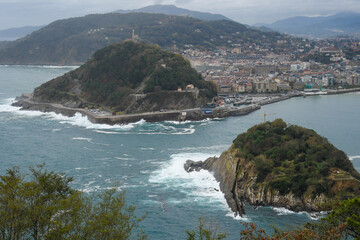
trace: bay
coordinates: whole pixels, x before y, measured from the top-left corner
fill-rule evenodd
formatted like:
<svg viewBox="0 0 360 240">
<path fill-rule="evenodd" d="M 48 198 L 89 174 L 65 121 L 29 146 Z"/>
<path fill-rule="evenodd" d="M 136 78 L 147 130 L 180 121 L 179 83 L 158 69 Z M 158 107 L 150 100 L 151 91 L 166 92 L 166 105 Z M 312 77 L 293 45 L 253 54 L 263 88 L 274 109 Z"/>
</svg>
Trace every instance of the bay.
<svg viewBox="0 0 360 240">
<path fill-rule="evenodd" d="M 73 69 L 72 67 L 18 66 L 0 66 L 0 175 L 13 166 L 20 166 L 25 172 L 27 167 L 45 163 L 47 169 L 65 173 L 75 178 L 72 186 L 90 194 L 95 194 L 118 183 L 119 189 L 126 190 L 128 203 L 137 205 L 137 215 L 148 214 L 142 225 L 150 239 L 185 239 L 185 229 L 194 229 L 200 216 L 215 220 L 223 231 L 227 232 L 230 239 L 238 239 L 242 226 L 241 222 L 255 222 L 258 226 L 270 229 L 271 224 L 281 227 L 295 227 L 312 219 L 307 213 L 294 213 L 290 211 L 265 207 L 254 209 L 247 207 L 247 215 L 242 218 L 234 218 L 227 206 L 218 184 L 209 172 L 187 173 L 182 169 L 186 159 L 203 160 L 211 156 L 218 156 L 231 145 L 234 138 L 255 124 L 263 122 L 263 112 L 276 114 L 267 117 L 267 121 L 281 118 L 290 123 L 313 129 L 346 153 L 352 160 L 355 167 L 360 171 L 360 129 L 358 125 L 360 114 L 360 93 L 326 96 L 315 96 L 304 98 L 296 98 L 262 107 L 261 109 L 246 116 L 186 123 L 169 122 L 153 123 L 140 122 L 121 126 L 113 126 L 93 124 L 80 115 L 70 118 L 50 113 L 20 111 L 16 108 L 10 106 L 11 101 L 22 93 L 30 92 L 42 83 Z"/>
</svg>

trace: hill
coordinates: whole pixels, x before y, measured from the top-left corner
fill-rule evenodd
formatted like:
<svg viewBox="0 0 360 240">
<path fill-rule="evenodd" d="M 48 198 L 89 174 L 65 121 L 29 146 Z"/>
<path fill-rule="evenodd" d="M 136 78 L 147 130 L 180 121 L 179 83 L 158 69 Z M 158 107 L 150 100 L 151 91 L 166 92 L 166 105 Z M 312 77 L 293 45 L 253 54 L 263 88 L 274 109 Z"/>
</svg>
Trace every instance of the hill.
<svg viewBox="0 0 360 240">
<path fill-rule="evenodd" d="M 119 44 L 114 44 L 97 51 L 89 61 L 77 69 L 43 84 L 34 90 L 33 100 L 37 102 L 43 102 L 60 103 L 67 107 L 86 108 L 102 108 L 112 112 L 119 112 L 134 113 L 156 111 L 164 108 L 169 109 L 181 109 L 198 107 L 216 95 L 216 89 L 215 85 L 202 79 L 195 69 L 191 68 L 190 63 L 181 56 L 170 52 L 161 50 L 159 46 L 133 42 L 129 40 Z M 188 84 L 193 84 L 199 91 L 178 92 L 178 87 L 185 89 Z"/>
<path fill-rule="evenodd" d="M 190 17 L 208 21 L 219 20 L 227 20 L 232 21 L 232 20 L 224 16 L 219 14 L 215 14 L 204 12 L 188 10 L 188 9 L 179 8 L 173 5 L 165 5 L 157 4 L 133 10 L 118 10 L 114 12 L 123 13 L 137 12 L 150 13 L 156 13 L 160 14 L 173 15 Z"/>
<path fill-rule="evenodd" d="M 345 12 L 330 16 L 324 17 L 306 17 L 302 16 L 294 17 L 278 21 L 271 24 L 265 26 L 275 30 L 283 33 L 296 35 L 300 36 L 315 37 L 319 37 L 323 38 L 336 36 L 339 35 L 352 35 L 360 33 L 360 13 Z"/>
<path fill-rule="evenodd" d="M 155 43 L 166 49 L 175 48 L 182 48 L 190 45 L 196 47 L 208 49 L 213 49 L 220 46 L 229 46 L 234 43 L 243 44 L 253 42 L 273 43 L 284 37 L 278 33 L 266 33 L 256 30 L 248 29 L 244 25 L 231 21 L 222 20 L 216 21 L 205 21 L 187 17 L 158 14 L 138 13 L 118 14 L 120 13 L 111 13 L 109 14 L 99 14 L 56 21 L 22 39 L 13 42 L 7 45 L 7 48 L 0 50 L 0 64 L 29 64 L 52 65 L 80 65 L 90 58 L 95 51 L 116 42 L 120 42 L 130 38 L 133 28 L 141 41 L 148 43 Z"/>
<path fill-rule="evenodd" d="M 29 34 L 41 28 L 43 26 L 26 26 L 24 27 L 12 28 L 1 30 L 0 31 L 0 40 L 6 41 L 5 40 L 10 41 L 8 40 L 13 40 L 24 37 Z"/>
<path fill-rule="evenodd" d="M 280 119 L 274 121 L 256 125 L 246 132 L 237 136 L 229 150 L 225 152 L 218 158 L 211 158 L 202 163 L 194 163 L 188 162 L 185 167 L 189 170 L 195 170 L 200 167 L 211 170 L 221 183 L 222 190 L 225 194 L 229 204 L 235 212 L 244 213 L 244 200 L 255 206 L 268 205 L 278 207 L 284 207 L 296 211 L 317 211 L 324 210 L 325 204 L 333 199 L 358 196 L 360 192 L 360 175 L 354 168 L 352 164 L 344 152 L 337 149 L 324 138 L 320 136 L 314 131 L 294 125 L 288 125 Z"/>
</svg>

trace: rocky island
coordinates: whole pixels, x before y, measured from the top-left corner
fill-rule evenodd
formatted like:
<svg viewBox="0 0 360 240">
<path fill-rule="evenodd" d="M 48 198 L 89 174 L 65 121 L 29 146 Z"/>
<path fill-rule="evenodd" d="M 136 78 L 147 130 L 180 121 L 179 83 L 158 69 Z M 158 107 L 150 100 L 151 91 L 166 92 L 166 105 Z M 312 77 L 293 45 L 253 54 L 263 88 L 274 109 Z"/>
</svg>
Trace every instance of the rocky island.
<svg viewBox="0 0 360 240">
<path fill-rule="evenodd" d="M 241 215 L 245 214 L 244 202 L 247 202 L 253 206 L 265 206 L 284 207 L 293 211 L 300 211 L 315 212 L 326 210 L 326 204 L 333 200 L 360 196 L 360 175 L 354 168 L 352 164 L 344 152 L 336 148 L 324 138 L 318 135 L 315 131 L 294 125 L 286 124 L 281 118 L 277 120 L 256 125 L 238 136 L 233 142 L 232 146 L 219 157 L 210 158 L 203 162 L 195 162 L 188 160 L 184 166 L 186 171 L 197 171 L 204 169 L 211 171 L 219 182 L 228 204 L 235 213 Z"/>
</svg>

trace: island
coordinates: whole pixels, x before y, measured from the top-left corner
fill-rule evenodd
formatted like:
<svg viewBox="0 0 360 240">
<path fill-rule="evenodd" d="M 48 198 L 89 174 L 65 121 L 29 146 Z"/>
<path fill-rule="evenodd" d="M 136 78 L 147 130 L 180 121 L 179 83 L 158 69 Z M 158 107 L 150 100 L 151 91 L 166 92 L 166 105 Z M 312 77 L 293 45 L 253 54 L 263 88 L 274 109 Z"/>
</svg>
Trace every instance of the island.
<svg viewBox="0 0 360 240">
<path fill-rule="evenodd" d="M 345 153 L 332 145 L 329 141 L 312 130 L 285 123 L 282 119 L 277 119 L 272 122 L 267 122 L 253 126 L 248 131 L 237 136 L 232 145 L 228 150 L 222 153 L 220 157 L 212 157 L 203 162 L 195 162 L 188 160 L 183 167 L 189 172 L 204 169 L 209 170 L 220 183 L 221 190 L 224 194 L 228 204 L 235 214 L 245 215 L 245 201 L 254 207 L 263 206 L 283 207 L 293 211 L 319 212 L 327 209 L 329 203 L 337 199 L 340 200 L 360 196 L 360 175 L 355 169 Z"/>
</svg>

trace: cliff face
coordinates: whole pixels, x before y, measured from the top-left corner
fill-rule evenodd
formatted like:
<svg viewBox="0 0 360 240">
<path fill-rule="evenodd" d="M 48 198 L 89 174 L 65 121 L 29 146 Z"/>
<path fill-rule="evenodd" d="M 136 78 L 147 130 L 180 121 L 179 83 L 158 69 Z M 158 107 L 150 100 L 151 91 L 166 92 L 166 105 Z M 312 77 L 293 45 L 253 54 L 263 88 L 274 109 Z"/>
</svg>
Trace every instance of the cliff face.
<svg viewBox="0 0 360 240">
<path fill-rule="evenodd" d="M 285 159 L 277 159 L 281 156 L 271 156 L 271 151 L 274 147 L 278 150 L 293 139 L 287 138 L 287 128 L 280 119 L 273 122 L 262 124 L 249 129 L 247 133 L 238 136 L 231 147 L 218 158 L 210 158 L 203 162 L 197 162 L 187 161 L 184 167 L 188 171 L 203 169 L 209 170 L 220 183 L 220 187 L 231 209 L 237 214 L 243 215 L 245 213 L 244 202 L 248 202 L 251 206 L 265 206 L 284 207 L 293 211 L 303 211 L 312 212 L 326 210 L 326 204 L 337 198 L 352 197 L 360 194 L 360 188 L 359 175 L 353 168 L 350 161 L 324 139 L 311 130 L 304 129 L 296 126 L 291 126 L 291 131 L 296 130 L 302 137 L 295 138 L 302 144 L 306 145 L 306 139 L 311 139 L 313 146 L 318 140 L 327 147 L 318 146 L 325 157 L 324 161 L 311 156 L 321 157 L 316 151 L 310 151 L 311 146 L 300 148 L 297 153 L 292 147 L 292 155 L 288 154 Z M 274 141 L 275 134 L 281 136 L 279 141 L 271 147 L 265 147 L 269 157 L 261 151 L 255 156 L 247 151 L 249 149 L 258 150 L 260 144 L 254 146 L 251 140 L 257 132 L 255 141 L 259 142 L 259 138 L 266 142 L 266 138 L 261 138 L 261 130 L 269 134 L 277 124 L 285 132 L 267 135 Z M 324 149 L 337 157 L 330 159 Z M 298 160 L 297 155 L 304 156 Z M 273 161 L 280 161 L 274 165 Z M 238 141 L 242 142 L 241 147 Z"/>
</svg>

